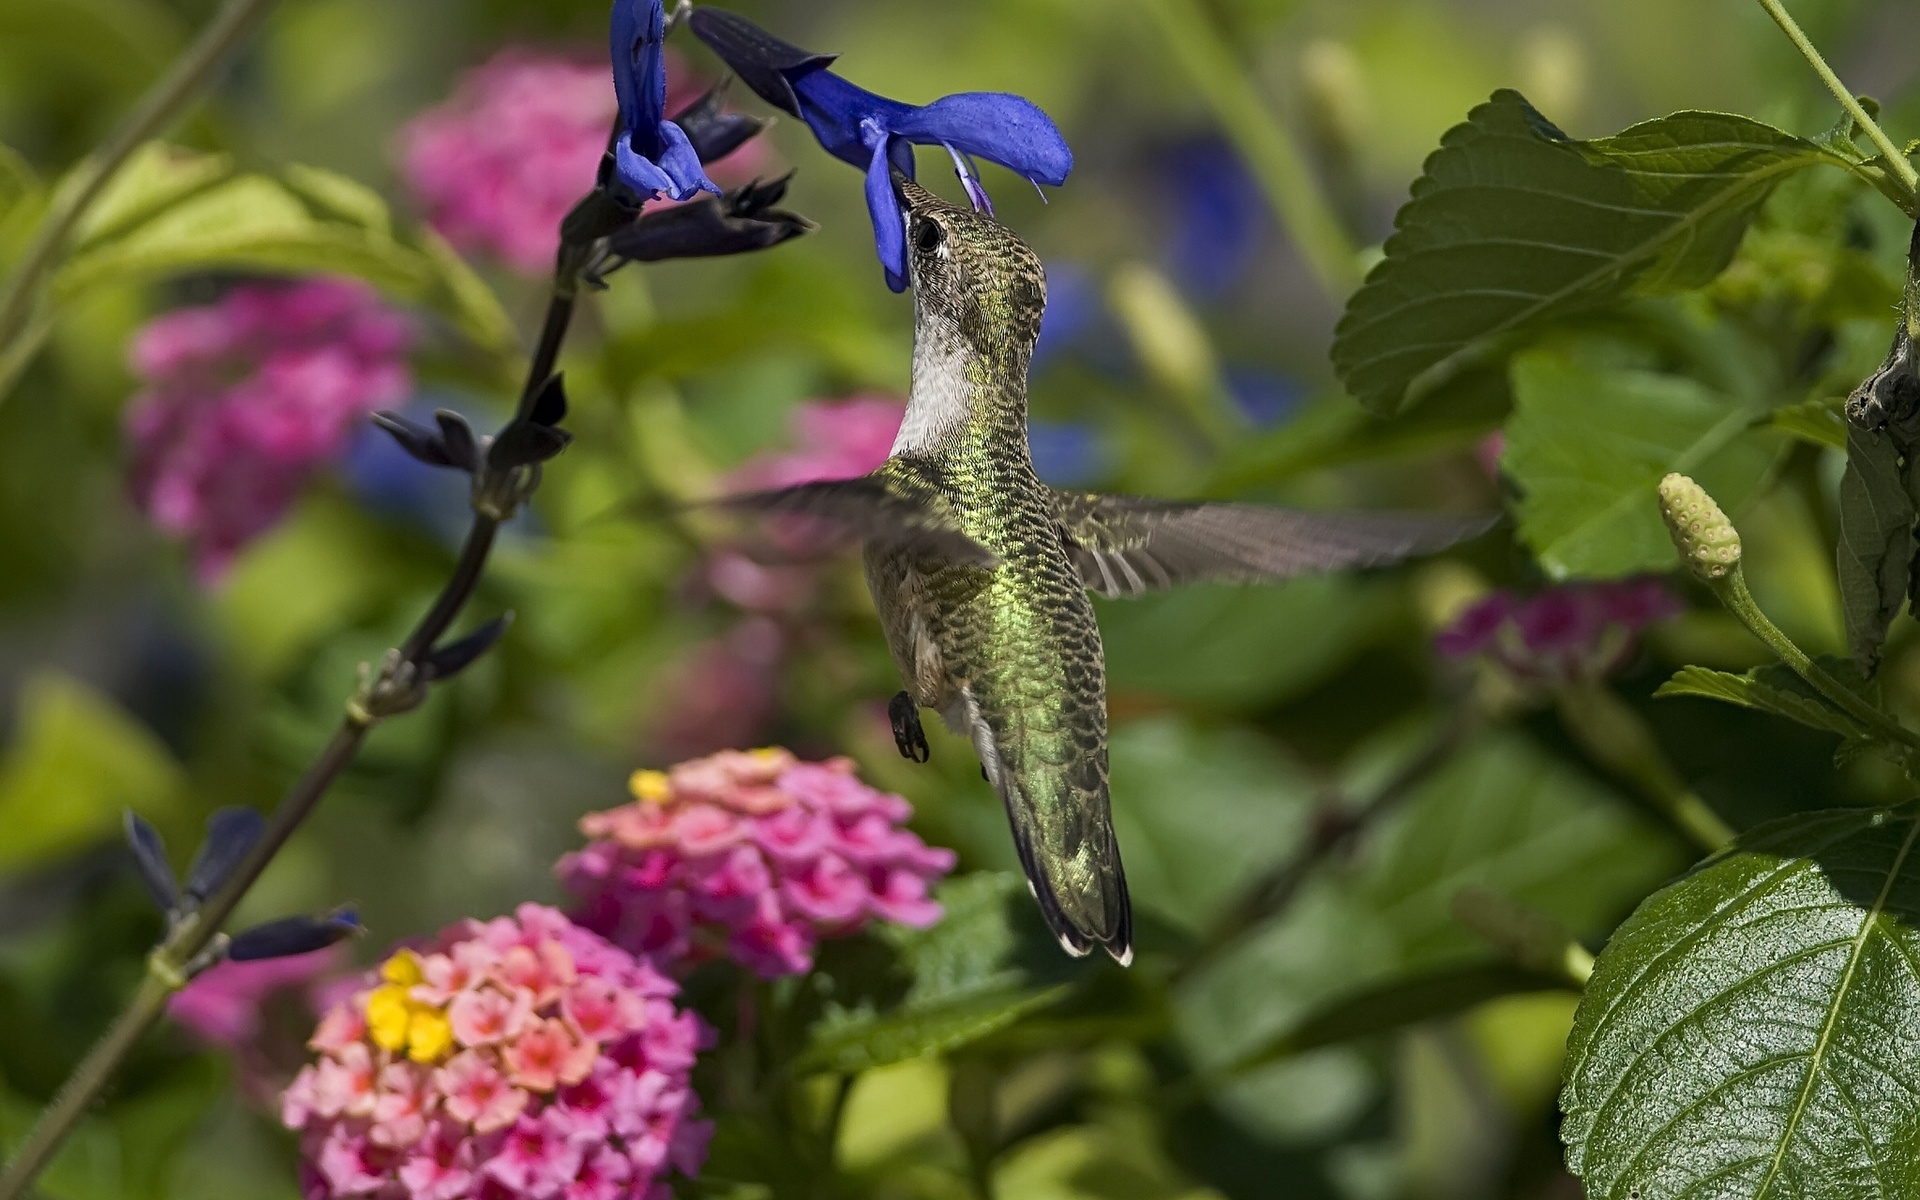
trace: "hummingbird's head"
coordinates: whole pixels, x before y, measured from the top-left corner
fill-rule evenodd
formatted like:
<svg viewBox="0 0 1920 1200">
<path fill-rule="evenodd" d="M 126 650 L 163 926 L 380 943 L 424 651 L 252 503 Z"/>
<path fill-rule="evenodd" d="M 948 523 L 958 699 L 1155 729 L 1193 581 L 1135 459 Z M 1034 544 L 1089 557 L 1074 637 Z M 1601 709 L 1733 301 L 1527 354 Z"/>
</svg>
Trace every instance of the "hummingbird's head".
<svg viewBox="0 0 1920 1200">
<path fill-rule="evenodd" d="M 953 333 L 976 350 L 1004 352 L 1015 348 L 1029 356 L 1037 338 L 1046 298 L 1044 271 L 1036 253 L 1014 233 L 989 215 L 949 203 L 914 182 L 897 175 L 893 178 L 905 211 L 909 279 L 915 296 L 916 322 L 923 330 Z"/>
</svg>

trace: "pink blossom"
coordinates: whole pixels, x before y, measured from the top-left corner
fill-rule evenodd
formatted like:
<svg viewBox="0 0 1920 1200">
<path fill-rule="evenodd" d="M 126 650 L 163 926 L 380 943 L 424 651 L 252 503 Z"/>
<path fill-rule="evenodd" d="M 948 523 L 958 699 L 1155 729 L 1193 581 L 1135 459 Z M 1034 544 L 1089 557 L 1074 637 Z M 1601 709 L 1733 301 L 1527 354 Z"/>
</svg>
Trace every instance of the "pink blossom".
<svg viewBox="0 0 1920 1200">
<path fill-rule="evenodd" d="M 455 1057 L 439 1070 L 435 1080 L 436 1085 L 445 1096 L 445 1111 L 456 1120 L 474 1127 L 477 1132 L 490 1132 L 511 1123 L 528 1102 L 526 1093 L 513 1087 L 491 1059 L 476 1050 L 470 1050 Z"/>
<path fill-rule="evenodd" d="M 216 582 L 239 550 L 280 521 L 316 469 L 339 454 L 367 413 L 402 402 L 413 386 L 404 356 L 412 335 L 405 319 L 381 306 L 366 285 L 338 279 L 236 287 L 214 305 L 170 313 L 155 319 L 135 335 L 130 362 L 143 387 L 127 408 L 124 425 L 132 453 L 130 481 L 134 502 L 157 527 L 188 542 L 202 583 Z"/>
<path fill-rule="evenodd" d="M 398 147 L 402 175 L 434 226 L 461 250 L 489 252 L 522 273 L 541 274 L 552 268 L 561 219 L 593 185 L 615 112 L 615 97 L 606 63 L 543 55 L 511 47 L 463 77 L 449 101 L 414 118 L 399 134 Z M 722 186 L 746 181 L 769 165 L 763 142 L 756 138 L 707 170 Z M 677 63 L 670 63 L 668 112 L 676 114 L 699 97 L 703 85 Z"/>
<path fill-rule="evenodd" d="M 860 783 L 849 759 L 804 764 L 782 749 L 748 752 L 724 751 L 659 772 L 638 772 L 632 783 L 636 803 L 585 817 L 580 827 L 593 841 L 558 864 L 563 883 L 581 900 L 575 918 L 626 948 L 668 962 L 689 963 L 724 952 L 765 977 L 806 972 L 819 938 L 845 935 L 878 918 L 925 927 L 938 919 L 941 910 L 928 896 L 930 885 L 953 869 L 952 852 L 929 847 L 901 824 L 912 815 L 906 801 Z"/>
<path fill-rule="evenodd" d="M 563 1021 L 547 1020 L 533 1024 L 504 1048 L 503 1059 L 515 1084 L 533 1091 L 549 1092 L 561 1083 L 577 1083 L 586 1077 L 600 1052 L 596 1044 L 581 1041 Z"/>
<path fill-rule="evenodd" d="M 550 1110 L 539 1115 L 523 1115 L 509 1132 L 501 1148 L 487 1163 L 484 1169 L 494 1178 L 505 1184 L 517 1194 L 536 1198 L 553 1197 L 573 1180 L 582 1165 L 582 1148 L 569 1137 L 560 1113 Z"/>
<path fill-rule="evenodd" d="M 446 1009 L 453 1033 L 460 1045 L 470 1048 L 496 1043 L 514 1035 L 531 1019 L 533 1005 L 530 999 L 491 988 L 481 988 L 458 993 Z"/>
<path fill-rule="evenodd" d="M 680 1145 L 704 1145 L 704 1131 L 686 1132 L 699 1108 L 688 1082 L 694 1059 L 711 1036 L 696 1016 L 675 1008 L 676 986 L 658 971 L 549 908 L 525 904 L 511 917 L 455 925 L 426 946 L 396 953 L 339 1005 L 363 1013 L 357 1022 L 329 1013 L 329 1037 L 282 1097 L 281 1119 L 301 1134 L 303 1193 L 317 1200 L 370 1196 L 380 1200 L 540 1200 L 653 1194 L 666 1171 L 697 1172 L 699 1156 L 677 1154 Z"/>
<path fill-rule="evenodd" d="M 817 401 L 801 405 L 790 418 L 796 449 L 752 460 L 729 476 L 729 485 L 739 488 L 778 488 L 806 482 L 851 478 L 870 473 L 888 458 L 906 408 L 903 402 L 892 398 L 868 395 L 833 401 Z"/>
<path fill-rule="evenodd" d="M 651 733 L 650 745 L 663 756 L 696 755 L 750 740 L 772 720 L 779 707 L 779 670 L 787 651 L 788 635 L 776 622 L 764 616 L 750 616 L 720 637 L 699 644 L 667 672 L 667 678 L 658 685 L 659 694 L 673 697 L 671 708 L 662 713 Z"/>
<path fill-rule="evenodd" d="M 1437 651 L 1448 659 L 1476 658 L 1491 664 L 1525 690 L 1551 689 L 1571 683 L 1599 680 L 1620 667 L 1633 652 L 1639 632 L 1649 625 L 1678 615 L 1685 606 L 1656 579 L 1644 578 L 1625 581 L 1559 585 L 1524 599 L 1506 591 L 1491 593 L 1465 610 L 1434 639 Z"/>
</svg>

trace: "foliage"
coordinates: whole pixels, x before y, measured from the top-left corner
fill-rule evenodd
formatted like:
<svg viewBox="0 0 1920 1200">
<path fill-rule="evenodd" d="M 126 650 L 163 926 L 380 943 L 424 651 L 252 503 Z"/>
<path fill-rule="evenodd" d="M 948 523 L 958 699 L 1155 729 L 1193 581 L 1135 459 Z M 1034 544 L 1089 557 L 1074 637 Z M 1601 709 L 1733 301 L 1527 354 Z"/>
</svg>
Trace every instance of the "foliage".
<svg viewBox="0 0 1920 1200">
<path fill-rule="evenodd" d="M 970 742 L 928 724 L 931 763 L 901 760 L 883 713 L 899 684 L 854 564 L 688 507 L 789 450 L 808 401 L 906 391 L 912 308 L 883 288 L 860 179 L 787 119 L 717 180 L 730 192 L 797 167 L 788 196 L 768 253 L 590 271 L 563 355 L 566 428 L 520 411 L 517 436 L 552 461 L 513 465 L 527 511 L 501 533 L 441 687 L 383 696 L 395 709 L 235 915 L 235 928 L 353 901 L 366 928 L 355 962 L 455 921 L 560 898 L 552 868 L 632 770 L 735 745 L 854 757 L 864 778 L 913 802 L 915 834 L 959 854 L 938 924 L 823 939 L 810 972 L 763 980 L 719 960 L 689 970 L 678 998 L 716 1031 L 691 1076 L 715 1140 L 689 1196 L 1167 1198 L 1869 1197 L 1920 1191 L 1920 1120 L 1912 1088 L 1920 639 L 1914 636 L 1920 304 L 1909 179 L 1757 19 L 1682 5 L 1573 3 L 1565 20 L 1508 28 L 1466 3 L 762 3 L 741 6 L 798 45 L 842 49 L 833 70 L 907 102 L 979 88 L 1021 92 L 1058 119 L 1078 160 L 1049 209 L 990 173 L 1001 215 L 1048 263 L 1050 307 L 1031 392 L 1040 472 L 1064 486 L 1339 507 L 1506 511 L 1510 521 L 1480 542 L 1404 568 L 1103 602 L 1114 816 L 1138 908 L 1134 965 L 1066 959 L 1040 923 Z M 600 60 L 607 0 L 290 0 L 187 119 L 136 149 L 81 218 L 0 346 L 0 1141 L 9 1151 L 143 977 L 161 927 L 116 841 L 128 810 L 181 846 L 219 809 L 271 810 L 371 683 L 457 565 L 474 480 L 412 459 L 368 430 L 212 588 L 127 499 L 127 345 L 144 322 L 265 278 L 352 275 L 416 319 L 414 454 L 481 465 L 471 430 L 506 420 L 547 286 L 439 236 L 394 168 L 397 130 L 502 49 Z M 262 1007 L 258 1045 L 223 1051 L 170 1027 L 141 1042 L 40 1182 L 48 1198 L 298 1195 L 295 1149 L 264 1104 L 300 1062 L 313 1005 L 289 991 Z M 114 125 L 214 7 L 188 0 L 0 0 L 0 289 Z M 1690 611 L 1636 641 L 1618 625 L 1503 627 L 1501 654 L 1443 661 L 1432 640 L 1483 597 L 1653 575 L 1686 590 Z M 1740 531 L 1737 569 L 1688 582 L 1658 491 L 1672 473 L 1694 480 Z M 1872 6 L 1803 4 L 1819 45 L 1859 43 Z M 1914 95 L 1862 107 L 1898 140 L 1920 129 Z M 675 78 L 721 71 L 695 41 L 675 36 Z M 1572 644 L 1596 667 L 1579 678 L 1532 672 Z M 937 149 L 920 160 L 922 182 L 949 183 Z"/>
</svg>

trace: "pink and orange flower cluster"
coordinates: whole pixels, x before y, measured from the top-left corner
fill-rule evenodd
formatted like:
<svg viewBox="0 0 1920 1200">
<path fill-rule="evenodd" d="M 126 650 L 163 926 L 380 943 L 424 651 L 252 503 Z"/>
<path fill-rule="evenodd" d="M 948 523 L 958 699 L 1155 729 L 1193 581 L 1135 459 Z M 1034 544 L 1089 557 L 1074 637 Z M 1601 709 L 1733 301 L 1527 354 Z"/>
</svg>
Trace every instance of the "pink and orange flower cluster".
<svg viewBox="0 0 1920 1200">
<path fill-rule="evenodd" d="M 688 1079 L 697 1052 L 710 1036 L 698 1017 L 675 1009 L 673 981 L 550 908 L 528 904 L 510 918 L 460 924 L 426 947 L 395 952 L 361 990 L 326 1013 L 309 1044 L 319 1058 L 301 1071 L 282 1099 L 282 1119 L 303 1136 L 304 1192 L 312 1200 L 365 1196 L 380 1200 L 610 1200 L 667 1195 L 659 1181 L 672 1169 L 692 1176 L 703 1162 L 709 1127 L 692 1116 L 699 1106 Z"/>
<path fill-rule="evenodd" d="M 767 978 L 809 971 L 818 939 L 852 932 L 877 919 L 923 928 L 938 920 L 941 908 L 929 898 L 929 886 L 953 869 L 953 852 L 928 846 L 902 825 L 913 811 L 906 801 L 863 784 L 846 758 L 809 764 L 778 748 L 748 752 L 726 751 L 660 771 L 638 771 L 630 782 L 635 803 L 583 818 L 581 826 L 590 844 L 560 861 L 561 879 L 582 901 L 575 918 L 627 950 L 666 962 L 689 962 L 725 954 Z"/>
</svg>

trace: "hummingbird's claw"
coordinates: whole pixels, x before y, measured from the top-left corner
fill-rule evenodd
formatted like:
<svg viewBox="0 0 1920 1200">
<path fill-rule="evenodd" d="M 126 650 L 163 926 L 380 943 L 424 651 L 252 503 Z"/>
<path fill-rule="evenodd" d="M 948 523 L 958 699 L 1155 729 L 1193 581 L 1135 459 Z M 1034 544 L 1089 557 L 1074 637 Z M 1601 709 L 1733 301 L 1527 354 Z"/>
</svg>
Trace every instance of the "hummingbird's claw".
<svg viewBox="0 0 1920 1200">
<path fill-rule="evenodd" d="M 919 718 L 918 707 L 908 692 L 902 690 L 889 702 L 888 711 L 896 745 L 902 756 L 918 763 L 926 763 L 930 757 L 930 748 Z"/>
</svg>

